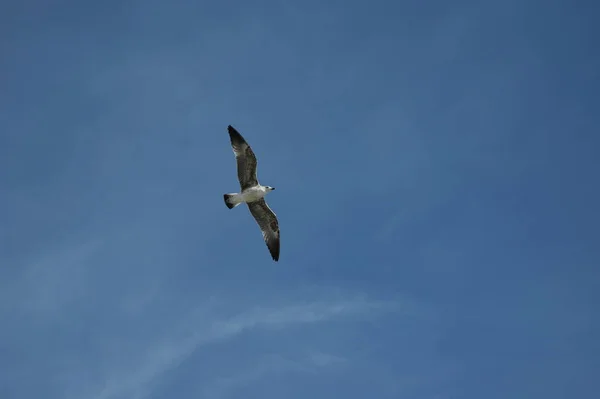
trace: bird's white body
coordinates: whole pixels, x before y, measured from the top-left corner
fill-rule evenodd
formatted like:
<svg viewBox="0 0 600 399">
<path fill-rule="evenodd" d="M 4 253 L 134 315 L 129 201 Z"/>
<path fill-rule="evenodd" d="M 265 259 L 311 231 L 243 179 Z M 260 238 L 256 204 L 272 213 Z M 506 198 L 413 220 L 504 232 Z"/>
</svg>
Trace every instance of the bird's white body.
<svg viewBox="0 0 600 399">
<path fill-rule="evenodd" d="M 229 201 L 230 201 L 232 205 L 236 206 L 242 203 L 250 203 L 259 200 L 264 197 L 274 189 L 268 186 L 263 186 L 259 184 L 254 186 L 249 187 L 240 193 L 230 193 L 231 196 Z"/>
<path fill-rule="evenodd" d="M 258 185 L 253 187 L 249 187 L 240 194 L 243 202 L 252 202 L 260 199 L 267 195 L 271 190 L 268 190 L 266 186 Z"/>
</svg>

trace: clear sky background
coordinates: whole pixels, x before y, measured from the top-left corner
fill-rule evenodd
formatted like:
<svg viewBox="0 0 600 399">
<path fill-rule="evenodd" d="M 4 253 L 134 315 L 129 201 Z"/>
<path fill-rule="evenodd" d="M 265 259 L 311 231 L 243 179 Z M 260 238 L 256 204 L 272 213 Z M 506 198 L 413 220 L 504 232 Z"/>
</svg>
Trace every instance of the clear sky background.
<svg viewBox="0 0 600 399">
<path fill-rule="evenodd" d="M 519 399 L 591 398 L 600 391 L 600 281 L 599 96 L 598 5 L 591 1 L 354 1 L 350 0 L 254 1 L 25 1 L 0 2 L 0 398 L 7 399 L 184 399 L 288 398 Z M 280 219 L 281 261 L 274 263 L 246 206 L 227 210 L 222 194 L 239 189 L 226 126 L 230 123 L 244 135 L 258 156 L 260 182 L 277 188 L 267 200 Z"/>
</svg>

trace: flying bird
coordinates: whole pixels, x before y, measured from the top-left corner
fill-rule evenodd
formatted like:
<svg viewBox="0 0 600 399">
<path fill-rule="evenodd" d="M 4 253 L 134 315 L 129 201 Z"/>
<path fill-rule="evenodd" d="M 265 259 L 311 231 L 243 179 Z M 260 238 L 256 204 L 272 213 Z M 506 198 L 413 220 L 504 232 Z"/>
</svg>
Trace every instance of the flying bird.
<svg viewBox="0 0 600 399">
<path fill-rule="evenodd" d="M 231 144 L 237 163 L 237 173 L 241 189 L 240 193 L 230 193 L 224 194 L 224 200 L 227 207 L 232 209 L 242 203 L 246 203 L 250 211 L 260 228 L 265 242 L 274 261 L 279 261 L 280 243 L 280 234 L 278 220 L 275 214 L 269 207 L 266 202 L 264 197 L 276 188 L 262 185 L 258 182 L 257 175 L 257 161 L 254 152 L 243 137 L 236 129 L 229 125 L 228 128 Z"/>
</svg>

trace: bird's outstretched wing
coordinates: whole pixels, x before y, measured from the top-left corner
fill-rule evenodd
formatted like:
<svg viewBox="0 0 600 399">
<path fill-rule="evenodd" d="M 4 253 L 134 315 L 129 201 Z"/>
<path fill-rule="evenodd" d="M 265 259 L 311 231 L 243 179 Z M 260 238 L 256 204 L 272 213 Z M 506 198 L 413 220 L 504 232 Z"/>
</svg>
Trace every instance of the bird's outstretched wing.
<svg viewBox="0 0 600 399">
<path fill-rule="evenodd" d="M 240 183 L 240 186 L 242 191 L 250 187 L 258 185 L 257 172 L 257 160 L 251 148 L 242 136 L 236 129 L 229 125 L 228 128 L 232 148 L 236 158 L 237 164 L 238 179 Z"/>
<path fill-rule="evenodd" d="M 247 203 L 249 209 L 259 226 L 262 232 L 264 240 L 274 261 L 278 261 L 280 249 L 280 232 L 277 218 L 275 214 L 266 203 L 264 198 L 261 199 L 254 202 Z"/>
</svg>

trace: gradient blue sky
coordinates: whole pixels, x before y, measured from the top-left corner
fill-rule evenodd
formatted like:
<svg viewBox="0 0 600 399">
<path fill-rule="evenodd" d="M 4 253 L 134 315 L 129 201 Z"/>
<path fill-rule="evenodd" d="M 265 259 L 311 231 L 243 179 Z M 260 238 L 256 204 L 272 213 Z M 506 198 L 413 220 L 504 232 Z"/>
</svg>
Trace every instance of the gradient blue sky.
<svg viewBox="0 0 600 399">
<path fill-rule="evenodd" d="M 599 178 L 600 74 L 598 7 L 591 1 L 211 1 L 49 1 L 0 2 L 0 398 L 5 399 L 339 398 L 468 399 L 590 398 L 600 392 L 600 333 Z M 258 154 L 260 182 L 277 187 L 268 200 L 280 220 L 282 242 L 280 263 L 272 262 L 257 226 L 245 207 L 227 210 L 221 194 L 238 189 L 234 159 L 226 129 L 230 123 L 240 130 Z"/>
</svg>

